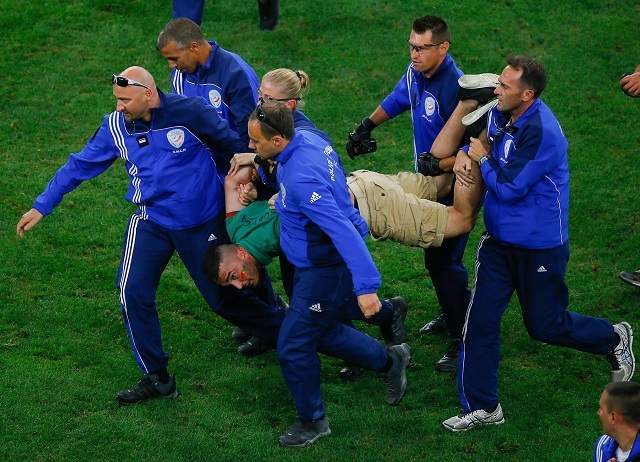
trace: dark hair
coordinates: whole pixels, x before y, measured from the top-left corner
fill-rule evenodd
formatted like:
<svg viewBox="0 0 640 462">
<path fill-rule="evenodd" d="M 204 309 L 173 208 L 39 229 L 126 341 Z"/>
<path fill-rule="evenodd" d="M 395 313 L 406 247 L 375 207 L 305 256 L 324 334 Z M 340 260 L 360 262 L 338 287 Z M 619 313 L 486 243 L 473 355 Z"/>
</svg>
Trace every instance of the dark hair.
<svg viewBox="0 0 640 462">
<path fill-rule="evenodd" d="M 522 74 L 520 78 L 521 86 L 534 90 L 534 98 L 538 98 L 542 93 L 546 85 L 546 74 L 543 66 L 530 57 L 522 55 L 509 55 L 506 61 L 509 66 L 517 70 L 521 70 Z"/>
<path fill-rule="evenodd" d="M 620 412 L 624 417 L 627 422 L 633 425 L 640 425 L 640 384 L 633 382 L 614 382 L 604 386 L 608 396 L 606 400 L 609 410 Z"/>
<path fill-rule="evenodd" d="M 205 254 L 203 262 L 203 270 L 207 279 L 214 284 L 218 284 L 219 272 L 220 266 L 225 256 L 232 250 L 238 247 L 236 244 L 223 244 L 222 245 L 212 246 L 208 248 Z"/>
<path fill-rule="evenodd" d="M 412 29 L 418 34 L 422 34 L 428 31 L 431 31 L 434 43 L 445 42 L 449 42 L 451 41 L 449 28 L 446 22 L 442 19 L 436 16 L 431 16 L 427 15 L 416 19 L 413 24 Z"/>
<path fill-rule="evenodd" d="M 162 50 L 169 42 L 174 41 L 180 49 L 188 48 L 191 43 L 195 41 L 200 43 L 206 40 L 198 24 L 187 18 L 178 18 L 170 21 L 160 33 L 157 40 L 156 47 L 158 50 Z"/>
<path fill-rule="evenodd" d="M 286 105 L 271 103 L 263 103 L 256 108 L 251 114 L 249 120 L 252 121 L 258 119 L 262 133 L 267 139 L 277 135 L 280 135 L 287 139 L 293 138 L 294 133 L 294 124 L 292 112 Z"/>
</svg>

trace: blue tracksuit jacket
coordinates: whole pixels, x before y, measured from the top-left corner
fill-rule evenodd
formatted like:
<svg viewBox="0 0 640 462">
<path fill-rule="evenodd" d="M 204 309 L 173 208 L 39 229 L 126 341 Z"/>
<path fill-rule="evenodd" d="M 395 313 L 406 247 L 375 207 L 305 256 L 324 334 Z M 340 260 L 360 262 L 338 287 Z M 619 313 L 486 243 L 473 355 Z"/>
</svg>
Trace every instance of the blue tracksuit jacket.
<svg viewBox="0 0 640 462">
<path fill-rule="evenodd" d="M 302 111 L 295 110 L 293 111 L 294 125 L 296 132 L 304 131 L 305 132 L 309 132 L 318 136 L 324 140 L 328 145 L 334 145 L 328 134 L 318 128 Z M 274 180 L 275 175 L 269 176 L 260 165 L 257 171 L 262 184 L 266 186 L 270 196 L 278 191 L 278 187 Z"/>
<path fill-rule="evenodd" d="M 281 222 L 280 245 L 289 262 L 298 268 L 335 265 L 344 262 L 351 272 L 356 295 L 375 292 L 380 287 L 380 277 L 363 239 L 368 234 L 368 227 L 351 202 L 346 183 L 346 179 L 339 156 L 324 139 L 309 132 L 302 131 L 294 136 L 288 145 L 275 159 L 278 163 L 277 176 L 280 191 L 276 206 Z"/>
<path fill-rule="evenodd" d="M 499 242 L 530 249 L 541 249 L 557 247 L 568 242 L 569 171 L 568 164 L 568 143 L 554 114 L 541 100 L 537 100 L 511 125 L 507 125 L 508 119 L 495 108 L 489 113 L 487 135 L 491 144 L 490 158 L 480 166 L 486 189 L 484 205 L 484 220 L 487 232 Z"/>
<path fill-rule="evenodd" d="M 103 123 L 81 151 L 72 155 L 50 180 L 42 194 L 36 198 L 33 207 L 46 216 L 61 202 L 64 195 L 77 187 L 81 182 L 95 177 L 104 171 L 118 158 L 122 158 L 131 181 L 125 199 L 139 207 L 137 215 L 170 229 L 185 229 L 204 223 L 224 210 L 222 180 L 211 157 L 210 146 L 230 156 L 240 148 L 242 143 L 236 134 L 211 106 L 199 98 L 192 98 L 171 94 L 165 95 L 159 91 L 161 106 L 152 110 L 152 121 L 148 124 L 140 120 L 128 122 L 121 113 L 114 112 L 104 117 Z"/>
<path fill-rule="evenodd" d="M 170 77 L 172 88 L 175 93 L 190 96 L 200 96 L 214 106 L 221 118 L 226 119 L 231 128 L 237 132 L 244 145 L 240 152 L 247 152 L 249 143 L 247 131 L 247 124 L 249 116 L 256 106 L 258 99 L 259 80 L 254 70 L 238 55 L 222 48 L 214 41 L 209 41 L 212 47 L 209 57 L 205 63 L 197 67 L 194 73 L 187 73 L 173 68 Z"/>
<path fill-rule="evenodd" d="M 407 110 L 411 110 L 414 140 L 414 154 L 416 159 L 419 153 L 429 152 L 435 139 L 453 112 L 458 102 L 457 95 L 458 89 L 457 80 L 463 74 L 449 54 L 432 77 L 428 78 L 420 72 L 415 71 L 410 63 L 406 71 L 400 79 L 391 93 L 380 104 L 386 113 L 392 118 Z"/>
<path fill-rule="evenodd" d="M 593 461 L 596 462 L 606 462 L 611 458 L 615 458 L 618 445 L 615 439 L 607 435 L 601 435 L 598 439 L 594 448 Z M 636 462 L 640 461 L 640 438 L 636 437 L 630 453 L 627 462 Z"/>
</svg>

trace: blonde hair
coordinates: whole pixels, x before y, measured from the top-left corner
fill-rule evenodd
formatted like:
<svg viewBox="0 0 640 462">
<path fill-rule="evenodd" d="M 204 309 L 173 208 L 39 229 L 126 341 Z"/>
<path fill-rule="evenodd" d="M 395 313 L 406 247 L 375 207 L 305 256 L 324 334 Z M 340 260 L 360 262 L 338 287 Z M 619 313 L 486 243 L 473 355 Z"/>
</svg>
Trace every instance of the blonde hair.
<svg viewBox="0 0 640 462">
<path fill-rule="evenodd" d="M 278 88 L 285 96 L 284 97 L 298 100 L 298 105 L 302 106 L 304 102 L 301 100 L 308 91 L 310 83 L 310 79 L 307 73 L 302 70 L 296 70 L 296 71 L 286 68 L 279 68 L 267 72 L 262 78 Z"/>
</svg>

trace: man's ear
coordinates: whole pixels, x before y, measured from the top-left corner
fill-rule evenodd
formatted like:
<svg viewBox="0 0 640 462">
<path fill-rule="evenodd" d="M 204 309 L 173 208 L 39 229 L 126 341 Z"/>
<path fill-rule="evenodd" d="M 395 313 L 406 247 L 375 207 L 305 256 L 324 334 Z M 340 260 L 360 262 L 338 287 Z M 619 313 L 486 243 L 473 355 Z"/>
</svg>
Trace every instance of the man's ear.
<svg viewBox="0 0 640 462">
<path fill-rule="evenodd" d="M 450 42 L 446 41 L 439 45 L 439 52 L 440 56 L 445 56 L 448 52 L 450 46 Z"/>
<path fill-rule="evenodd" d="M 237 250 L 237 256 L 243 261 L 245 261 L 249 255 L 249 253 L 242 247 L 238 247 Z"/>
<path fill-rule="evenodd" d="M 283 143 L 284 139 L 282 136 L 278 135 L 274 135 L 271 139 L 273 143 L 277 148 L 281 148 Z"/>
<path fill-rule="evenodd" d="M 195 53 L 196 52 L 197 52 L 200 46 L 199 42 L 195 41 L 192 41 L 189 45 L 189 50 Z"/>
<path fill-rule="evenodd" d="M 527 102 L 533 99 L 534 97 L 534 90 L 530 88 L 526 88 L 528 89 L 524 90 L 523 94 L 521 99 L 525 102 Z"/>
</svg>

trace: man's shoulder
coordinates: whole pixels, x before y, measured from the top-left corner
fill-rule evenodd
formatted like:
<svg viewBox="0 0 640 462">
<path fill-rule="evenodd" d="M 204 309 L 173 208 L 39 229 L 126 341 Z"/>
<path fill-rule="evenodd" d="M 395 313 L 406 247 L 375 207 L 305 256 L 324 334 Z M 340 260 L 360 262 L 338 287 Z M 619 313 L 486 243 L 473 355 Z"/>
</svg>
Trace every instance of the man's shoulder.
<svg viewBox="0 0 640 462">
<path fill-rule="evenodd" d="M 215 109 L 210 105 L 201 96 L 187 96 L 176 94 L 164 94 L 162 101 L 162 105 L 154 114 L 154 128 L 163 128 L 177 125 L 181 125 L 196 131 L 204 126 L 208 126 L 215 123 L 219 117 Z"/>
<path fill-rule="evenodd" d="M 222 78 L 232 75 L 236 78 L 252 80 L 251 79 L 257 79 L 257 75 L 252 66 L 248 64 L 244 58 L 238 54 L 225 49 L 219 46 L 214 59 L 213 64 L 209 70 L 208 74 L 212 76 L 216 75 Z"/>
<path fill-rule="evenodd" d="M 124 131 L 121 124 L 124 119 L 123 114 L 116 111 L 112 112 L 104 115 L 100 124 L 96 129 L 92 136 L 90 137 L 89 142 L 94 142 L 113 141 L 113 136 L 118 136 Z"/>
<path fill-rule="evenodd" d="M 611 437 L 605 434 L 598 437 L 595 443 L 594 452 L 594 461 L 599 462 L 601 461 L 604 462 L 613 454 L 614 454 L 617 447 L 617 442 Z"/>
<path fill-rule="evenodd" d="M 538 103 L 523 125 L 524 130 L 532 131 L 547 139 L 565 139 L 564 133 L 556 116 L 552 110 L 542 101 L 538 99 Z"/>
<path fill-rule="evenodd" d="M 192 111 L 198 112 L 206 110 L 205 100 L 199 96 L 188 96 L 172 93 L 168 94 L 165 94 L 164 107 L 164 111 L 171 113 L 179 112 L 180 113 Z"/>
<path fill-rule="evenodd" d="M 454 59 L 451 55 L 447 54 L 442 64 L 443 66 L 443 74 L 448 78 L 453 78 L 457 79 L 465 73 L 461 70 L 458 66 Z"/>
</svg>

